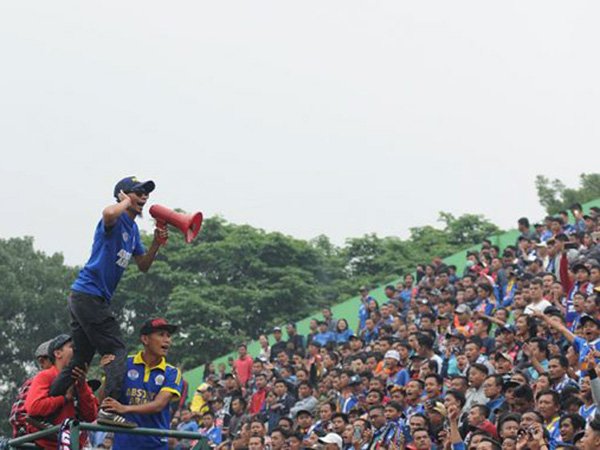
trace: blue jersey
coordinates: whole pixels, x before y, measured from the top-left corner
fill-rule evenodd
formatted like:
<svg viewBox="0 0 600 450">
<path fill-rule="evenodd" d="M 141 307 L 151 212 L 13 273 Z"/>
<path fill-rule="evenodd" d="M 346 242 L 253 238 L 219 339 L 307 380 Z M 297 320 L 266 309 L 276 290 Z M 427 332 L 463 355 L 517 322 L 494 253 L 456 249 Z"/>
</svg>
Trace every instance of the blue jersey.
<svg viewBox="0 0 600 450">
<path fill-rule="evenodd" d="M 339 344 L 343 344 L 349 341 L 349 338 L 354 335 L 354 333 L 351 329 L 347 329 L 342 332 L 337 332 L 335 333 L 336 343 Z"/>
<path fill-rule="evenodd" d="M 597 409 L 597 404 L 593 404 L 588 407 L 584 405 L 581 406 L 579 410 L 579 415 L 580 415 L 589 423 L 596 413 Z"/>
<path fill-rule="evenodd" d="M 551 420 L 549 424 L 545 427 L 548 432 L 549 436 L 549 440 L 548 445 L 550 449 L 556 448 L 557 444 L 560 440 L 561 436 L 560 435 L 560 429 L 559 425 L 560 417 L 558 416 Z"/>
<path fill-rule="evenodd" d="M 388 377 L 386 384 L 388 387 L 393 386 L 405 386 L 410 380 L 410 374 L 406 369 L 402 368 L 396 373 Z"/>
<path fill-rule="evenodd" d="M 317 333 L 313 338 L 313 342 L 315 342 L 319 343 L 322 347 L 326 346 L 329 342 L 336 342 L 336 335 L 332 332 L 328 331 L 324 333 Z"/>
<path fill-rule="evenodd" d="M 595 350 L 600 351 L 600 338 L 588 343 L 585 339 L 578 336 L 576 336 L 572 344 L 574 349 L 579 355 L 579 363 L 582 364 L 585 360 L 590 351 Z M 598 362 L 598 358 L 596 358 L 596 362 Z"/>
<path fill-rule="evenodd" d="M 358 315 L 359 317 L 359 329 L 362 330 L 365 326 L 366 319 L 369 318 L 369 311 L 366 305 L 365 304 L 361 304 Z"/>
<path fill-rule="evenodd" d="M 142 358 L 142 351 L 136 355 L 129 357 L 127 361 L 127 371 L 119 401 L 123 404 L 130 405 L 138 405 L 152 402 L 160 392 L 165 391 L 173 394 L 176 399 L 180 397 L 183 385 L 181 373 L 176 367 L 166 363 L 164 358 L 157 366 L 149 367 Z M 139 449 L 168 449 L 168 437 L 133 435 L 116 432 L 113 445 L 113 450 Z M 153 414 L 124 414 L 126 419 L 135 423 L 140 427 L 170 430 L 170 415 L 169 404 L 161 412 Z"/>
<path fill-rule="evenodd" d="M 345 414 L 349 414 L 349 413 L 359 402 L 358 398 L 354 395 L 349 396 L 351 397 L 345 398 L 341 398 L 340 401 L 340 412 L 344 413 Z"/>
<path fill-rule="evenodd" d="M 203 436 L 207 438 L 211 447 L 221 444 L 222 440 L 222 433 L 221 428 L 217 427 L 213 425 L 209 430 L 203 428 L 198 431 Z"/>
<path fill-rule="evenodd" d="M 102 219 L 98 224 L 95 231 L 91 256 L 71 287 L 72 290 L 90 295 L 99 296 L 110 301 L 118 283 L 132 256 L 145 254 L 145 250 L 140 237 L 139 230 L 136 223 L 127 213 L 123 213 L 112 227 L 106 228 Z"/>
</svg>

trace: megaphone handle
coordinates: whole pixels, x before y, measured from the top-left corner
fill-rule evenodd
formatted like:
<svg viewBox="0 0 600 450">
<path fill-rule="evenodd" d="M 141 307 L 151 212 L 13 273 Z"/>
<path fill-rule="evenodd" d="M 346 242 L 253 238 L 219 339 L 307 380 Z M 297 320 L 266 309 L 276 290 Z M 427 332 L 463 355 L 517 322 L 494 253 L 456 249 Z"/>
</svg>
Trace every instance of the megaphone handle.
<svg viewBox="0 0 600 450">
<path fill-rule="evenodd" d="M 156 223 L 156 227 L 160 230 L 166 230 L 167 228 L 167 224 L 166 222 L 161 220 L 157 220 Z M 167 243 L 168 239 L 169 238 L 163 238 L 159 236 L 157 239 L 158 243 L 162 245 L 164 245 Z"/>
</svg>

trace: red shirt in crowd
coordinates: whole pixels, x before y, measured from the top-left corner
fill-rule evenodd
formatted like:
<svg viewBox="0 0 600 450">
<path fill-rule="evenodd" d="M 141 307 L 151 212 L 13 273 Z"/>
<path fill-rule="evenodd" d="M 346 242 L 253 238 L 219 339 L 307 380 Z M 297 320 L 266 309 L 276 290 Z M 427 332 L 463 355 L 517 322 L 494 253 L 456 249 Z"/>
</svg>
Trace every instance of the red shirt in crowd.
<svg viewBox="0 0 600 450">
<path fill-rule="evenodd" d="M 257 391 L 253 394 L 251 398 L 249 410 L 250 414 L 254 415 L 258 414 L 261 410 L 266 398 L 267 390 L 264 388 Z"/>
<path fill-rule="evenodd" d="M 35 417 L 47 418 L 53 416 L 52 424 L 59 424 L 68 418 L 75 418 L 76 413 L 73 401 L 66 401 L 65 396 L 53 397 L 49 396 L 50 386 L 59 373 L 56 367 L 55 366 L 40 372 L 33 378 L 25 403 L 25 408 L 28 415 Z M 88 384 L 84 383 L 78 388 L 79 404 L 79 419 L 83 421 L 90 422 L 96 420 L 98 409 L 98 402 Z M 57 444 L 56 439 L 52 440 L 48 439 L 40 439 L 35 443 L 45 449 L 57 449 Z M 80 446 L 84 445 L 86 438 L 85 432 L 81 434 L 80 441 Z M 28 424 L 28 433 L 40 431 Z"/>
<path fill-rule="evenodd" d="M 242 358 L 237 359 L 233 362 L 233 366 L 237 375 L 238 380 L 242 386 L 245 386 L 247 382 L 251 377 L 251 373 L 253 362 L 253 358 L 247 355 Z"/>
</svg>

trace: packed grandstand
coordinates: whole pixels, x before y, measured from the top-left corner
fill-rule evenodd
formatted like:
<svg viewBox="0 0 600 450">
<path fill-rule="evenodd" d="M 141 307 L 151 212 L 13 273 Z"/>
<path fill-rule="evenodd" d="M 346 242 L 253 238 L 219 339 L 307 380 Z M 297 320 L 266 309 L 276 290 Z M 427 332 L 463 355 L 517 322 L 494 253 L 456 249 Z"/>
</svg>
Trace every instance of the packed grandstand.
<svg viewBox="0 0 600 450">
<path fill-rule="evenodd" d="M 453 265 L 436 258 L 417 267 L 415 272 L 384 288 L 385 298 L 375 299 L 369 286 L 358 286 L 353 317 L 341 317 L 327 307 L 309 321 L 307 333 L 291 322 L 274 328 L 272 336 L 261 336 L 256 346 L 240 341 L 236 355 L 225 362 L 208 364 L 202 369 L 200 383 L 185 383 L 179 401 L 171 403 L 171 429 L 200 433 L 202 440 L 169 438 L 168 447 L 174 449 L 191 449 L 202 443 L 216 449 L 295 450 L 306 448 L 332 450 L 416 449 L 523 450 L 600 448 L 600 418 L 595 415 L 600 396 L 600 285 L 600 208 L 594 207 L 584 213 L 580 205 L 573 205 L 572 215 L 551 216 L 536 225 L 521 217 L 515 241 L 501 247 L 488 239 L 477 250 L 467 251 L 463 265 Z M 85 448 L 112 448 L 113 434 L 100 431 L 87 434 Z M 17 403 L 10 420 L 19 425 L 17 414 L 27 414 Z M 43 360 L 50 350 L 45 346 L 35 356 Z M 15 434 L 28 431 L 15 427 Z"/>
</svg>

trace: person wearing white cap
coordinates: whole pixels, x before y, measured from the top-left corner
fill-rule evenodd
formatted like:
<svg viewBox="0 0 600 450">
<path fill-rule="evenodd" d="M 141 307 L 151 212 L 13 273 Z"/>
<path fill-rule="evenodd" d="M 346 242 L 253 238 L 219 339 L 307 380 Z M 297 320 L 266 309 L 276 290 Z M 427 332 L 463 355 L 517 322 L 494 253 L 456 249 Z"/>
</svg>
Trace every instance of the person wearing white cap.
<svg viewBox="0 0 600 450">
<path fill-rule="evenodd" d="M 389 386 L 391 385 L 404 386 L 407 384 L 410 379 L 410 375 L 406 369 L 400 366 L 400 353 L 396 350 L 388 350 L 384 356 L 384 369 L 388 375 L 386 385 Z"/>
<path fill-rule="evenodd" d="M 343 440 L 341 436 L 335 433 L 328 433 L 323 437 L 318 439 L 319 443 L 325 444 L 323 450 L 341 450 L 343 445 Z"/>
</svg>

